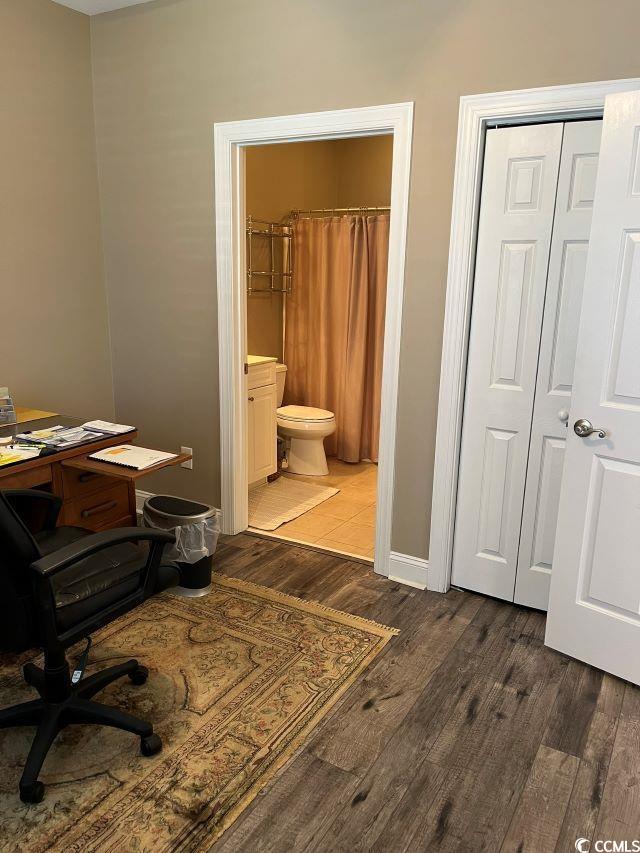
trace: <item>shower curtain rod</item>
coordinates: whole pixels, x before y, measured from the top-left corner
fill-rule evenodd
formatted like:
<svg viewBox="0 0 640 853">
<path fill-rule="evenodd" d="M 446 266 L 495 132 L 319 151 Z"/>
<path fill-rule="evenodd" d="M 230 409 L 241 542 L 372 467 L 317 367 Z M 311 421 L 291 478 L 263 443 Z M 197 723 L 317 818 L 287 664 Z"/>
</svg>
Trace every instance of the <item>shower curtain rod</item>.
<svg viewBox="0 0 640 853">
<path fill-rule="evenodd" d="M 381 205 L 377 206 L 337 207 L 331 208 L 307 209 L 299 210 L 295 209 L 291 211 L 291 218 L 297 218 L 303 215 L 330 215 L 354 213 L 361 213 L 375 211 L 390 211 L 390 205 Z"/>
</svg>

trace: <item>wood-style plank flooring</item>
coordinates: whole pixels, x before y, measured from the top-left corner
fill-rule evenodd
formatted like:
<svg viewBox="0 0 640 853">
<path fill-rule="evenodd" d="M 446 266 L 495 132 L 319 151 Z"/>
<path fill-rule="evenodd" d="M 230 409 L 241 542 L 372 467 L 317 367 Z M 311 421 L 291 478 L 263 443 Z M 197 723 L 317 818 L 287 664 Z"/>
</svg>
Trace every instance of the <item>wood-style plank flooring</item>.
<svg viewBox="0 0 640 853">
<path fill-rule="evenodd" d="M 544 615 L 468 592 L 452 591 L 445 596 L 415 590 L 376 576 L 368 566 L 294 545 L 243 535 L 223 538 L 215 559 L 218 571 L 401 628 L 401 632 L 309 738 L 305 745 L 212 849 L 217 853 L 245 851 L 372 851 L 390 853 L 409 851 L 471 851 L 537 853 L 574 851 L 576 838 L 630 840 L 640 838 L 640 689 L 551 651 L 543 645 Z"/>
</svg>

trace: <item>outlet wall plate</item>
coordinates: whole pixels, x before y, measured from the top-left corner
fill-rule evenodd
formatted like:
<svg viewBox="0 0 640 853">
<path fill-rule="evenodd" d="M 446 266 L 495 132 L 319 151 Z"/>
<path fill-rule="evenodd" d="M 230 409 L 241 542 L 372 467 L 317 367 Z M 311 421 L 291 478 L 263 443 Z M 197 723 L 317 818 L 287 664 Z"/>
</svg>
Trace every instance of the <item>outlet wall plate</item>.
<svg viewBox="0 0 640 853">
<path fill-rule="evenodd" d="M 182 463 L 180 467 L 191 470 L 193 469 L 193 450 L 189 447 L 181 446 L 180 451 L 182 453 L 191 454 L 192 458 L 189 460 Z"/>
</svg>

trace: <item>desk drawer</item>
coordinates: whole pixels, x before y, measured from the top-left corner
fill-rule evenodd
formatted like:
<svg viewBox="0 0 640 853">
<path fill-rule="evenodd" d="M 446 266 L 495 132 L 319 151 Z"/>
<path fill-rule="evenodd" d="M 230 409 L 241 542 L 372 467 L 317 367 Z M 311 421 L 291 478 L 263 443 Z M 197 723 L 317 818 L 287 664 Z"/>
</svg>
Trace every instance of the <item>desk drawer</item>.
<svg viewBox="0 0 640 853">
<path fill-rule="evenodd" d="M 63 463 L 60 467 L 62 474 L 62 486 L 65 501 L 87 495 L 93 492 L 102 490 L 111 486 L 118 482 L 110 477 L 100 474 L 85 471 L 65 466 Z"/>
<path fill-rule="evenodd" d="M 105 489 L 65 502 L 63 511 L 64 517 L 64 524 L 95 529 L 107 527 L 113 522 L 129 514 L 128 487 L 126 483 L 120 482 Z"/>
<path fill-rule="evenodd" d="M 0 479 L 0 490 L 35 488 L 51 483 L 52 479 L 52 466 L 47 464 L 24 471 L 17 471 L 13 474 L 9 473 Z M 21 467 L 18 464 L 16 468 Z"/>
</svg>

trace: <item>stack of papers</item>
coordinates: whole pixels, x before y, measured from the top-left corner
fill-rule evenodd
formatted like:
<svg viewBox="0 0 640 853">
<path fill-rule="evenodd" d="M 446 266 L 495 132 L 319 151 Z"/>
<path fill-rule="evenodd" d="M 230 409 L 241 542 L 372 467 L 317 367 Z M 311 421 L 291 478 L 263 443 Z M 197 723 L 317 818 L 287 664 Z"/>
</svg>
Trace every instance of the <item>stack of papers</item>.
<svg viewBox="0 0 640 853">
<path fill-rule="evenodd" d="M 135 427 L 126 425 L 112 423 L 100 420 L 88 421 L 82 425 L 83 429 L 110 435 L 117 435 L 132 431 L 136 428 Z"/>
<path fill-rule="evenodd" d="M 17 445 L 0 446 L 0 467 L 24 461 L 39 456 L 42 447 Z"/>
<path fill-rule="evenodd" d="M 79 427 L 71 427 L 59 425 L 22 433 L 17 436 L 18 441 L 41 445 L 39 449 L 45 448 L 58 451 L 133 431 L 135 428 L 127 425 L 117 424 L 98 420 L 85 423 Z"/>
<path fill-rule="evenodd" d="M 43 444 L 48 448 L 58 450 L 62 450 L 85 443 L 95 441 L 100 437 L 100 434 L 80 427 L 69 428 L 61 425 L 51 427 L 19 434 L 17 437 L 20 441 Z"/>
</svg>

